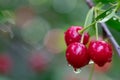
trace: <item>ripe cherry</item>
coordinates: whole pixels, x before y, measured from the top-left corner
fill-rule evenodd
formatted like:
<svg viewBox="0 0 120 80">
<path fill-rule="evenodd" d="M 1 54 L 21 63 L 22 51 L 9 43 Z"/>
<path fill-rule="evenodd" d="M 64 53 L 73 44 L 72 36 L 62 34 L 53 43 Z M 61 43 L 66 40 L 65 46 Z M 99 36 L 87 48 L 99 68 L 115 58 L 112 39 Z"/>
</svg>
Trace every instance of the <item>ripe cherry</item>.
<svg viewBox="0 0 120 80">
<path fill-rule="evenodd" d="M 80 42 L 81 38 L 82 35 L 78 32 L 78 31 L 82 29 L 82 27 L 78 26 L 72 26 L 69 28 L 68 29 L 65 33 L 65 39 L 67 46 L 72 43 L 76 42 Z M 87 44 L 89 40 L 89 34 L 85 32 L 84 35 L 84 37 L 83 44 Z"/>
<path fill-rule="evenodd" d="M 88 53 L 87 54 L 87 49 L 85 45 L 81 43 L 76 42 L 71 44 L 67 47 L 66 54 L 66 58 L 68 62 L 69 65 L 70 63 L 71 67 L 72 65 L 75 70 L 84 66 L 88 64 L 90 59 Z"/>
<path fill-rule="evenodd" d="M 12 65 L 12 61 L 10 57 L 8 55 L 0 54 L 0 74 L 7 74 L 11 69 Z"/>
<path fill-rule="evenodd" d="M 112 58 L 112 46 L 108 43 L 104 41 L 91 41 L 88 48 L 88 51 L 90 55 L 90 58 L 99 66 L 104 66 L 105 63 L 110 62 L 111 62 Z"/>
</svg>

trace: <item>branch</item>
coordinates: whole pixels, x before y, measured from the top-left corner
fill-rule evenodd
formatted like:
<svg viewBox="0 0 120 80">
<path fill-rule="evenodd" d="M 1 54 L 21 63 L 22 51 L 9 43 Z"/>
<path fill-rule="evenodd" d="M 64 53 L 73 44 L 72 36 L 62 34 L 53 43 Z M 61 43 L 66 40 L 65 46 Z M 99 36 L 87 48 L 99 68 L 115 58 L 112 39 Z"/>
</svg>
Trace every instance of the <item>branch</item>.
<svg viewBox="0 0 120 80">
<path fill-rule="evenodd" d="M 90 9 L 91 8 L 94 6 L 94 5 L 91 0 L 86 0 L 86 2 Z"/>
<path fill-rule="evenodd" d="M 120 56 L 120 47 L 112 35 L 107 26 L 105 23 L 100 23 L 101 26 L 107 35 L 108 39 L 109 38 L 113 45 L 115 49 L 119 56 Z M 88 3 L 89 8 L 92 8 L 94 5 L 92 1 L 90 0 L 86 0 L 87 5 Z"/>
</svg>

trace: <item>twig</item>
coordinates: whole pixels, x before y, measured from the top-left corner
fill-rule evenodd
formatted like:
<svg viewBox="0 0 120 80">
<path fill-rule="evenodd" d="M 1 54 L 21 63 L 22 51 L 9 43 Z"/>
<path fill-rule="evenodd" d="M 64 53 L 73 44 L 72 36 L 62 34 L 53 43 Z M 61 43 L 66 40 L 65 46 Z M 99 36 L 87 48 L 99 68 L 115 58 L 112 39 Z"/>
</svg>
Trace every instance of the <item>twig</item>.
<svg viewBox="0 0 120 80">
<path fill-rule="evenodd" d="M 107 35 L 108 39 L 109 38 L 113 45 L 115 49 L 119 56 L 120 56 L 120 47 L 112 35 L 107 26 L 105 23 L 100 23 L 101 26 Z M 92 1 L 90 0 L 86 0 L 87 5 L 88 3 L 89 8 L 92 8 L 94 5 Z"/>
<path fill-rule="evenodd" d="M 87 5 L 88 3 L 89 8 L 92 8 L 94 5 L 91 0 L 86 0 Z"/>
</svg>

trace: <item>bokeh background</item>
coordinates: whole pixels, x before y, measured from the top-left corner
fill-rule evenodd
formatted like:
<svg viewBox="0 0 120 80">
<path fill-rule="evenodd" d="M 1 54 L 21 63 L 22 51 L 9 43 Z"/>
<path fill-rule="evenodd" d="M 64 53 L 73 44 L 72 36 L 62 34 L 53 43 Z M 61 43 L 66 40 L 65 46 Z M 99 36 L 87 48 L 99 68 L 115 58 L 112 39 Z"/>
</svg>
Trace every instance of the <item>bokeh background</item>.
<svg viewBox="0 0 120 80">
<path fill-rule="evenodd" d="M 87 5 L 84 0 L 0 0 L 0 54 L 4 54 L 10 57 L 11 59 L 12 64 L 12 68 L 9 73 L 5 75 L 1 74 L 0 75 L 0 80 L 87 80 L 91 70 L 91 65 L 89 65 L 81 69 L 81 72 L 78 74 L 76 74 L 71 66 L 68 66 L 65 56 L 66 45 L 64 41 L 64 33 L 67 28 L 73 25 L 77 25 L 82 26 L 84 25 L 85 18 L 87 13 L 89 9 Z M 114 52 L 113 59 L 114 60 L 110 63 L 105 65 L 104 67 L 100 68 L 97 66 L 95 66 L 95 71 L 93 76 L 93 80 L 120 80 L 120 58 L 116 52 Z M 120 30 L 120 22 L 112 19 L 107 22 L 107 23 L 111 32 L 119 44 L 120 44 L 120 36 L 119 38 Z M 38 64 L 39 68 L 34 66 L 37 66 Z"/>
</svg>

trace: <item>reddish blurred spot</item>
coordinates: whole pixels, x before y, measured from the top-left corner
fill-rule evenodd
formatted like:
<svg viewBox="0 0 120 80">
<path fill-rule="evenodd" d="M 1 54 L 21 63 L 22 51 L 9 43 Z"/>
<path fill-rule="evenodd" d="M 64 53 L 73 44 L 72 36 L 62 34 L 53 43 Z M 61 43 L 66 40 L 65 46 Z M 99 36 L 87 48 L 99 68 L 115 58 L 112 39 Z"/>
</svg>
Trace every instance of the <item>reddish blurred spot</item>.
<svg viewBox="0 0 120 80">
<path fill-rule="evenodd" d="M 16 12 L 16 24 L 19 26 L 21 26 L 28 21 L 32 19 L 33 19 L 35 13 L 34 12 L 32 8 L 30 7 L 21 7 L 17 9 Z"/>
<path fill-rule="evenodd" d="M 103 67 L 99 67 L 96 63 L 95 66 L 95 70 L 99 72 L 107 72 L 111 67 L 112 63 L 106 63 Z"/>
<path fill-rule="evenodd" d="M 35 53 L 30 56 L 30 61 L 29 59 L 30 63 L 30 67 L 34 70 L 32 71 L 39 72 L 44 71 L 47 67 L 48 62 L 48 58 L 47 60 L 43 55 L 38 53 Z"/>
<path fill-rule="evenodd" d="M 12 65 L 12 61 L 10 57 L 10 56 L 2 54 L 0 54 L 0 74 L 5 74 L 9 73 L 10 69 L 11 71 Z"/>
</svg>

